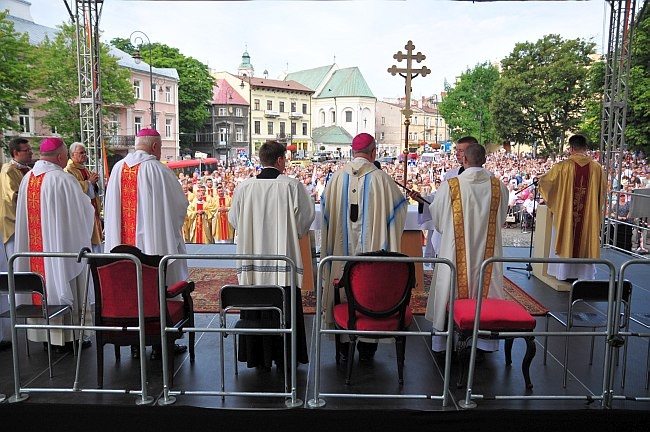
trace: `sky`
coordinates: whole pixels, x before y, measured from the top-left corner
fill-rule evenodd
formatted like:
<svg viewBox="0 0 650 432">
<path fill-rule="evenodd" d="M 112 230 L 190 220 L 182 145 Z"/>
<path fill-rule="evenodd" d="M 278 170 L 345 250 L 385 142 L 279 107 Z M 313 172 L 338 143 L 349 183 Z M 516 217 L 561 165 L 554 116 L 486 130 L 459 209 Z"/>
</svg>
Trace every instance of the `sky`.
<svg viewBox="0 0 650 432">
<path fill-rule="evenodd" d="M 340 68 L 358 66 L 378 100 L 404 97 L 405 78 L 391 75 L 387 70 L 390 66 L 406 67 L 406 61 L 398 62 L 392 57 L 410 40 L 427 58 L 416 66 L 427 66 L 432 72 L 425 77 L 418 77 L 412 81 L 413 97 L 426 96 L 443 91 L 445 79 L 452 84 L 462 72 L 486 61 L 496 63 L 511 53 L 517 42 L 536 42 L 546 34 L 558 34 L 567 39 L 581 38 L 594 42 L 598 53 L 606 51 L 608 7 L 604 0 L 576 1 L 501 1 L 483 2 L 432 0 L 280 1 L 276 0 L 224 1 L 104 0 L 100 24 L 103 43 L 117 37 L 127 38 L 136 30 L 144 32 L 150 40 L 177 48 L 185 55 L 196 58 L 214 70 L 236 73 L 244 51 L 248 50 L 257 78 L 267 69 L 269 78 L 281 78 L 286 71 L 293 72 L 336 63 Z M 69 19 L 63 0 L 27 0 L 32 3 L 31 12 L 35 23 L 53 27 Z M 73 8 L 75 0 L 67 0 Z"/>
</svg>

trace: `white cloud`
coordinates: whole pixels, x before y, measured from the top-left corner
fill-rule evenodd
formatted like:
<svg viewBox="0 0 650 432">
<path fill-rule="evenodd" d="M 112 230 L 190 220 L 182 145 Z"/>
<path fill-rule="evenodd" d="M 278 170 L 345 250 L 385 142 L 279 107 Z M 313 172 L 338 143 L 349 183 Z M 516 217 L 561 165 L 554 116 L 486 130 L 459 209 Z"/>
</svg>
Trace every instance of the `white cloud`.
<svg viewBox="0 0 650 432">
<path fill-rule="evenodd" d="M 556 33 L 565 38 L 583 38 L 593 40 L 601 51 L 606 7 L 604 0 L 578 1 L 461 2 L 420 0 L 393 1 L 131 1 L 105 0 L 100 26 L 107 41 L 115 37 L 128 37 L 134 29 L 144 31 L 151 40 L 172 46 L 218 70 L 236 71 L 246 46 L 258 77 L 266 69 L 271 77 L 277 77 L 289 67 L 290 71 L 312 68 L 336 62 L 342 67 L 358 66 L 378 99 L 403 95 L 404 79 L 388 74 L 387 68 L 398 63 L 391 57 L 410 39 L 428 58 L 422 63 L 433 71 L 431 75 L 413 80 L 414 95 L 429 94 L 441 91 L 445 77 L 450 82 L 467 68 L 483 62 L 499 60 L 509 54 L 517 42 L 535 41 L 547 34 Z M 32 16 L 37 23 L 53 27 L 67 19 L 67 11 L 62 1 L 44 0 L 29 0 L 32 4 Z"/>
</svg>

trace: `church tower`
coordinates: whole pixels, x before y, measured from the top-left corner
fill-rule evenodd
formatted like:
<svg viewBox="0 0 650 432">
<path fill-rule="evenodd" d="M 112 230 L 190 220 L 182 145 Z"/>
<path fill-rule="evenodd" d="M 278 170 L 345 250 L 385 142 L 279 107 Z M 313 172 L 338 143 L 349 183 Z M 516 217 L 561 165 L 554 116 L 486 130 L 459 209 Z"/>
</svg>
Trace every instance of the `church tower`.
<svg viewBox="0 0 650 432">
<path fill-rule="evenodd" d="M 253 66 L 250 61 L 250 56 L 246 49 L 242 55 L 242 60 L 239 66 L 238 71 L 238 75 L 241 76 L 254 77 L 254 70 Z"/>
</svg>

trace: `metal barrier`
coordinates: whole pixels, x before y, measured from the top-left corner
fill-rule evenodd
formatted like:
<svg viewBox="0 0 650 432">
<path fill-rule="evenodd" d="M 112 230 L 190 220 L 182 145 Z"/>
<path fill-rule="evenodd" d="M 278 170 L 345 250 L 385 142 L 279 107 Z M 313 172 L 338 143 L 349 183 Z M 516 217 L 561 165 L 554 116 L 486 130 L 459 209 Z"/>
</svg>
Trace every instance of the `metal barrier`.
<svg viewBox="0 0 650 432">
<path fill-rule="evenodd" d="M 225 254 L 221 255 L 209 254 L 175 254 L 164 256 L 161 261 L 159 271 L 159 292 L 161 308 L 161 333 L 163 372 L 163 398 L 158 401 L 158 405 L 169 405 L 175 403 L 176 399 L 173 395 L 228 396 L 237 396 L 266 397 L 271 396 L 286 397 L 285 405 L 290 408 L 302 406 L 304 402 L 297 398 L 297 360 L 296 356 L 297 336 L 295 329 L 296 318 L 296 277 L 297 267 L 293 260 L 285 256 L 273 255 Z M 189 390 L 177 391 L 170 390 L 167 360 L 167 332 L 176 332 L 181 330 L 171 327 L 167 327 L 166 318 L 164 313 L 165 285 L 164 270 L 168 261 L 175 259 L 195 260 L 199 259 L 210 260 L 271 260 L 284 261 L 291 266 L 291 328 L 285 329 L 219 328 L 209 328 L 187 327 L 183 328 L 184 332 L 228 333 L 241 334 L 291 334 L 291 388 L 289 392 L 238 392 L 216 391 L 193 391 Z"/>
<path fill-rule="evenodd" d="M 613 338 L 618 332 L 618 328 L 613 327 L 618 324 L 618 316 L 613 316 L 620 307 L 620 303 L 616 302 L 615 293 L 615 278 L 616 270 L 613 263 L 608 260 L 600 259 L 532 258 L 520 258 L 492 257 L 482 262 L 479 277 L 479 293 L 477 300 L 468 375 L 465 399 L 458 404 L 463 408 L 475 408 L 477 405 L 474 399 L 485 399 L 484 395 L 476 395 L 471 392 L 474 378 L 477 350 L 476 345 L 479 335 L 486 336 L 497 334 L 501 336 L 561 336 L 565 337 L 588 336 L 605 336 L 607 341 L 603 371 L 602 392 L 600 396 L 595 395 L 577 396 L 555 395 L 548 396 L 532 395 L 513 396 L 507 395 L 490 397 L 494 399 L 529 399 L 580 400 L 590 401 L 600 399 L 603 407 L 607 408 L 611 407 L 612 366 Z M 603 264 L 609 268 L 609 288 L 607 318 L 607 326 L 606 331 L 598 332 L 539 332 L 535 331 L 529 332 L 499 332 L 480 330 L 479 325 L 480 312 L 484 285 L 483 281 L 486 267 L 490 264 L 496 262 L 539 263 Z M 620 290 L 618 300 L 620 302 Z"/>
<path fill-rule="evenodd" d="M 322 397 L 363 398 L 428 399 L 442 400 L 442 405 L 447 407 L 451 367 L 451 360 L 453 340 L 453 316 L 456 288 L 456 269 L 453 263 L 448 259 L 432 258 L 397 257 L 375 256 L 329 256 L 324 258 L 319 262 L 317 276 L 316 305 L 316 311 L 314 323 L 316 338 L 316 354 L 314 389 L 314 397 L 307 402 L 309 408 L 319 408 L 325 406 L 326 402 Z M 450 266 L 452 283 L 449 307 L 449 316 L 447 330 L 443 332 L 437 331 L 396 331 L 392 332 L 380 331 L 359 331 L 323 329 L 321 316 L 323 311 L 322 299 L 323 267 L 334 261 L 388 262 L 436 263 Z M 447 336 L 446 360 L 442 395 L 414 394 L 364 394 L 320 393 L 320 375 L 322 334 L 354 334 L 371 336 L 376 335 L 409 336 Z"/>
<path fill-rule="evenodd" d="M 138 258 L 130 254 L 108 254 L 90 253 L 89 249 L 84 248 L 78 253 L 48 253 L 32 252 L 16 253 L 9 258 L 8 263 L 9 298 L 12 333 L 12 354 L 14 374 L 14 395 L 9 398 L 9 402 L 18 402 L 26 400 L 30 393 L 47 392 L 79 392 L 119 394 L 136 394 L 141 396 L 136 401 L 136 405 L 145 405 L 153 403 L 153 398 L 147 394 L 146 363 L 145 355 L 140 358 L 140 370 L 141 386 L 140 390 L 84 389 L 79 386 L 79 376 L 82 348 L 83 334 L 84 330 L 121 331 L 139 331 L 141 352 L 144 352 L 145 333 L 142 275 L 142 264 Z M 15 259 L 31 257 L 75 259 L 80 263 L 82 259 L 103 258 L 107 257 L 132 260 L 136 266 L 136 276 L 138 296 L 139 327 L 120 327 L 84 326 L 90 274 L 86 270 L 86 280 L 80 325 L 64 325 L 52 324 L 48 325 L 36 324 L 16 324 L 16 308 L 14 271 L 13 267 Z M 19 329 L 49 329 L 80 330 L 79 345 L 76 364 L 75 379 L 72 388 L 29 388 L 21 386 L 19 361 L 18 354 L 17 331 Z"/>
<path fill-rule="evenodd" d="M 619 308 L 621 303 L 622 285 L 626 270 L 630 267 L 636 265 L 650 265 L 650 261 L 647 259 L 635 259 L 623 263 L 619 271 L 618 291 L 616 315 L 616 318 L 619 318 L 620 312 Z M 618 334 L 626 338 L 625 343 L 628 343 L 628 337 L 650 338 L 650 332 L 646 331 L 644 332 L 619 332 Z M 612 399 L 617 399 L 641 401 L 650 401 L 650 397 L 646 397 L 616 396 L 612 394 Z M 616 329 L 620 329 L 620 327 L 617 320 L 614 324 Z M 610 381 L 610 389 L 613 389 L 613 382 Z M 613 376 L 613 371 L 610 371 L 610 380 Z M 650 362 L 650 359 L 646 359 L 647 362 Z M 646 377 L 646 384 L 647 382 L 647 375 Z M 611 365 L 612 369 L 613 365 Z"/>
</svg>

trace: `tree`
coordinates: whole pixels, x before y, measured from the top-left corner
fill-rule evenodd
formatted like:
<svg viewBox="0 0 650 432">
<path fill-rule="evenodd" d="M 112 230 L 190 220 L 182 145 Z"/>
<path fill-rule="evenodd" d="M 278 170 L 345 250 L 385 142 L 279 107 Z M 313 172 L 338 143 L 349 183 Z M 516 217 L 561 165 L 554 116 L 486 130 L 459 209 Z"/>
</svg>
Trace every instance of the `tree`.
<svg viewBox="0 0 650 432">
<path fill-rule="evenodd" d="M 54 40 L 45 39 L 37 48 L 39 56 L 37 68 L 38 72 L 36 88 L 38 96 L 46 101 L 39 106 L 46 113 L 42 119 L 44 123 L 56 128 L 57 132 L 63 136 L 75 140 L 80 140 L 79 92 L 75 26 L 68 24 L 62 24 Z M 126 106 L 134 105 L 135 99 L 128 69 L 120 67 L 115 56 L 110 55 L 108 46 L 101 43 L 100 52 L 100 73 L 102 96 L 103 114 L 119 110 Z"/>
<path fill-rule="evenodd" d="M 481 144 L 495 142 L 497 139 L 489 106 L 494 86 L 499 78 L 499 73 L 497 68 L 486 61 L 485 63 L 476 65 L 474 69 L 469 69 L 461 75 L 459 82 L 453 87 L 449 88 L 447 95 L 439 105 L 440 112 L 450 129 L 451 137 L 454 141 L 464 136 L 469 135 L 476 136 Z"/>
<path fill-rule="evenodd" d="M 599 148 L 601 136 L 601 128 L 603 105 L 603 100 L 605 69 L 606 65 L 603 58 L 598 61 L 593 63 L 588 72 L 586 83 L 589 96 L 585 103 L 585 111 L 578 126 L 581 133 L 587 137 L 590 143 L 592 148 Z"/>
<path fill-rule="evenodd" d="M 31 65 L 33 61 L 33 50 L 25 33 L 21 35 L 15 31 L 13 23 L 6 19 L 7 12 L 0 12 L 0 130 L 16 130 L 20 126 L 11 118 L 17 115 L 29 96 L 29 92 L 32 87 L 34 73 Z M 0 142 L 4 141 L 0 133 Z"/>
<path fill-rule="evenodd" d="M 197 130 L 203 128 L 206 121 L 209 117 L 209 113 L 206 108 L 212 99 L 213 93 L 214 78 L 210 75 L 208 67 L 194 58 L 185 56 L 176 48 L 170 47 L 164 44 L 151 43 L 152 58 L 151 62 L 153 67 L 164 68 L 175 68 L 178 72 L 180 81 L 178 90 L 180 139 L 181 147 L 188 147 L 194 142 L 193 138 Z M 120 38 L 115 38 L 110 43 L 128 53 L 133 54 L 136 49 L 128 39 Z M 149 44 L 139 47 L 142 53 L 149 53 Z M 148 56 L 144 59 L 148 62 Z"/>
<path fill-rule="evenodd" d="M 502 75 L 495 87 L 491 105 L 491 109 L 495 126 L 499 135 L 504 139 L 520 143 L 539 142 L 542 152 L 554 154 L 562 153 L 566 134 L 576 131 L 589 94 L 586 84 L 588 67 L 592 62 L 589 56 L 594 53 L 595 44 L 580 39 L 564 40 L 558 35 L 548 35 L 534 43 L 525 42 L 516 44 L 512 53 L 502 61 Z"/>
<path fill-rule="evenodd" d="M 643 7 L 637 18 L 633 34 L 630 72 L 627 119 L 625 131 L 626 142 L 629 148 L 643 150 L 646 155 L 650 152 L 650 53 L 647 48 L 650 44 L 650 9 L 649 2 L 645 2 Z"/>
</svg>

